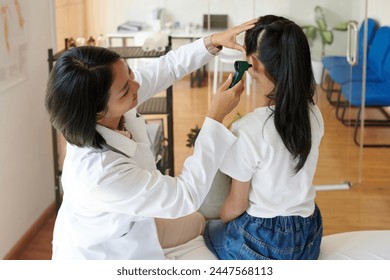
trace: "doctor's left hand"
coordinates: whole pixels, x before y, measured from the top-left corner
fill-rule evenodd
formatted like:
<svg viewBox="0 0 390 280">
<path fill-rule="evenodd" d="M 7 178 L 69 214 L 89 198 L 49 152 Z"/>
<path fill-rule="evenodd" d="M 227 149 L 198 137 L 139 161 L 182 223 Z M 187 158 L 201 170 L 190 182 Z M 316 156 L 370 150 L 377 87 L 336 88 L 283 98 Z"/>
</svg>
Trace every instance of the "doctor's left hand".
<svg viewBox="0 0 390 280">
<path fill-rule="evenodd" d="M 236 36 L 245 31 L 254 27 L 258 19 L 253 19 L 251 20 L 221 32 L 216 33 L 211 36 L 211 41 L 212 45 L 217 47 L 221 46 L 241 51 L 245 54 L 245 48 L 241 45 L 236 42 Z"/>
</svg>

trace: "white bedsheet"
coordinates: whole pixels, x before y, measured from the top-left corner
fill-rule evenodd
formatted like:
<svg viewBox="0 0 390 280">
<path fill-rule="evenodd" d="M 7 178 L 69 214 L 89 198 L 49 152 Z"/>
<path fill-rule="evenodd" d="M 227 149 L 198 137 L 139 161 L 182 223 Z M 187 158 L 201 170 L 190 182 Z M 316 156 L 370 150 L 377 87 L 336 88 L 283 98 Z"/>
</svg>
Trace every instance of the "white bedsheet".
<svg viewBox="0 0 390 280">
<path fill-rule="evenodd" d="M 372 230 L 368 231 L 356 231 L 334 234 L 323 237 L 319 259 L 322 260 L 390 260 L 390 230 Z"/>
</svg>

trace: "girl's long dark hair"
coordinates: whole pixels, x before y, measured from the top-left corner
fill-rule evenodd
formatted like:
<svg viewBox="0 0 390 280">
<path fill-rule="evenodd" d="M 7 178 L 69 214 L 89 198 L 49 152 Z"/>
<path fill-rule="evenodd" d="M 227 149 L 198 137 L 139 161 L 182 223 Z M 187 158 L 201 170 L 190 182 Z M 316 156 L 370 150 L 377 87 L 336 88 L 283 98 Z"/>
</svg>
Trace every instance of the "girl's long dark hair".
<svg viewBox="0 0 390 280">
<path fill-rule="evenodd" d="M 296 173 L 304 166 L 311 149 L 310 103 L 314 104 L 313 97 L 316 89 L 311 63 L 310 51 L 307 39 L 301 28 L 293 22 L 285 18 L 272 15 L 260 17 L 255 27 L 247 31 L 245 37 L 245 44 L 248 56 L 255 55 L 265 67 L 267 77 L 275 84 L 275 88 L 267 97 L 275 103 L 275 108 L 273 112 L 275 126 L 285 146 L 297 162 L 294 171 Z"/>
</svg>

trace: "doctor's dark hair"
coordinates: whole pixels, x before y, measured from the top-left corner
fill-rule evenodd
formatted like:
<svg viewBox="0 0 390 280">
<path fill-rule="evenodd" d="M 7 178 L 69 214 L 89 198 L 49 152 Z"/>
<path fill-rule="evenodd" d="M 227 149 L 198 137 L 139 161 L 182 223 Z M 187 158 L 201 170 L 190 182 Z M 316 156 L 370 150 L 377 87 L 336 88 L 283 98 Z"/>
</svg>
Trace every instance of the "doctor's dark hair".
<svg viewBox="0 0 390 280">
<path fill-rule="evenodd" d="M 97 115 L 106 111 L 109 98 L 109 91 L 114 78 L 113 73 L 112 64 L 119 60 L 120 56 L 116 53 L 105 48 L 89 46 L 84 46 L 70 49 L 60 56 L 53 68 L 50 74 L 47 86 L 45 105 L 49 113 L 50 121 L 55 129 L 60 132 L 69 143 L 81 147 L 87 147 L 101 148 L 106 143 L 103 137 L 96 131 Z"/>
<path fill-rule="evenodd" d="M 267 77 L 275 84 L 275 88 L 267 97 L 275 104 L 275 108 L 273 112 L 275 127 L 285 146 L 293 157 L 298 161 L 293 171 L 296 173 L 304 166 L 311 149 L 310 103 L 314 104 L 313 98 L 316 88 L 311 63 L 311 59 L 309 45 L 306 36 L 300 27 L 293 22 L 285 18 L 272 15 L 268 15 L 259 18 L 255 26 L 246 32 L 245 37 L 245 44 L 247 56 L 254 55 L 264 66 Z"/>
</svg>

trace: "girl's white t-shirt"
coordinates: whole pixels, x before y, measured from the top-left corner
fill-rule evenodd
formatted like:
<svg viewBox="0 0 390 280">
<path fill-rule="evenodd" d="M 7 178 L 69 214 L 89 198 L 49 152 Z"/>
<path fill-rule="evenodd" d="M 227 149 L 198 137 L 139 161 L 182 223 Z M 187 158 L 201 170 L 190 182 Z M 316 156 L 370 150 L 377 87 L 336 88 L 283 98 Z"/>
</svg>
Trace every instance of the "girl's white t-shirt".
<svg viewBox="0 0 390 280">
<path fill-rule="evenodd" d="M 324 124 L 320 109 L 315 105 L 310 105 L 310 114 L 312 137 L 312 147 L 305 164 L 296 175 L 293 171 L 297 161 L 292 157 L 275 128 L 273 116 L 269 117 L 275 106 L 257 108 L 233 124 L 232 131 L 238 138 L 226 155 L 220 168 L 222 172 L 239 181 L 246 182 L 251 180 L 251 186 L 249 194 L 249 206 L 247 210 L 248 214 L 256 217 L 271 218 L 277 216 L 290 216 L 295 215 L 307 217 L 313 213 L 315 205 L 315 190 L 312 184 L 318 160 L 320 142 L 324 132 Z"/>
</svg>

